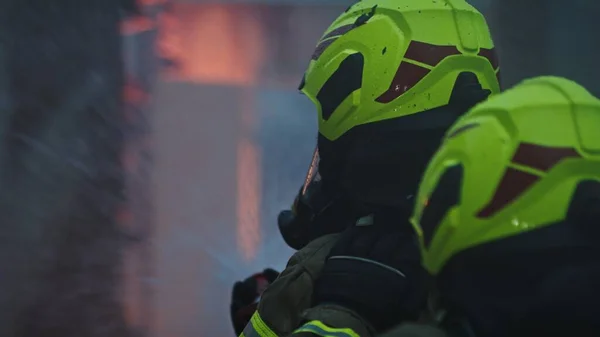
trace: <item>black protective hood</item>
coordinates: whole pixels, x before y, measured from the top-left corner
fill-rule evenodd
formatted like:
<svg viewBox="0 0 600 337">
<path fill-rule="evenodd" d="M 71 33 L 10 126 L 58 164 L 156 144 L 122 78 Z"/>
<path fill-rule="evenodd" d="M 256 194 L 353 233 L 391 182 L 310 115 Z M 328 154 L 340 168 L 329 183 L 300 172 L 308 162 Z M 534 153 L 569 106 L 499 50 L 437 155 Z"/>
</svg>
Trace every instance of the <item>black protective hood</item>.
<svg viewBox="0 0 600 337">
<path fill-rule="evenodd" d="M 340 193 L 357 202 L 370 205 L 403 206 L 416 191 L 422 175 L 430 159 L 437 149 L 446 132 L 454 122 L 476 104 L 486 99 L 491 91 L 482 88 L 476 76 L 472 73 L 461 73 L 457 78 L 450 100 L 447 105 L 411 115 L 389 120 L 357 126 L 335 141 L 330 141 L 321 136 L 317 139 L 320 156 L 319 172 L 327 190 L 335 194 Z"/>
</svg>

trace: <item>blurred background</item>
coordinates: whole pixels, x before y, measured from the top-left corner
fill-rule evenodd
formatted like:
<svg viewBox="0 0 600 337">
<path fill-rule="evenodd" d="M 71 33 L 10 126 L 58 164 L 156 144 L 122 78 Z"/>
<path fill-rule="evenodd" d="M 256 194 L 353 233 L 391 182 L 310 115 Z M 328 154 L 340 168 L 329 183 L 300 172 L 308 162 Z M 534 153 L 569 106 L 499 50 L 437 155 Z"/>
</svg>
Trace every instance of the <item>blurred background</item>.
<svg viewBox="0 0 600 337">
<path fill-rule="evenodd" d="M 276 213 L 290 205 L 309 163 L 316 136 L 316 122 L 312 104 L 296 91 L 303 73 L 317 40 L 331 21 L 353 1 L 345 0 L 240 0 L 224 1 L 183 0 L 175 1 L 143 0 L 142 13 L 122 23 L 128 83 L 126 94 L 130 116 L 136 120 L 125 158 L 130 173 L 127 188 L 131 202 L 121 219 L 138 243 L 130 247 L 126 255 L 124 289 L 127 320 L 145 336 L 191 337 L 204 336 L 234 336 L 228 310 L 232 283 L 266 267 L 282 269 L 292 252 L 283 242 L 276 227 Z M 598 38 L 600 3 L 583 0 L 472 0 L 487 17 L 499 51 L 503 84 L 508 87 L 523 78 L 543 74 L 566 76 L 585 85 L 596 95 L 600 95 L 598 57 L 600 42 Z"/>
</svg>

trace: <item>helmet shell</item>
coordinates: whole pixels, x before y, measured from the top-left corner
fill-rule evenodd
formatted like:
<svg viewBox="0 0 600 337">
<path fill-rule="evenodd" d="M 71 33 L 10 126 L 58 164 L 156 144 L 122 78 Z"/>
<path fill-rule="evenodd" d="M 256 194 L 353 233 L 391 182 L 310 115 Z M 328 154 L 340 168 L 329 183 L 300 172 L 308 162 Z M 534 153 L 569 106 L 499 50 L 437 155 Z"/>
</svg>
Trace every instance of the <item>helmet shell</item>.
<svg viewBox="0 0 600 337">
<path fill-rule="evenodd" d="M 493 97 L 472 109 L 449 129 L 441 146 L 430 162 L 420 185 L 412 221 L 420 237 L 424 265 L 432 274 L 437 274 L 452 257 L 466 249 L 538 229 L 564 220 L 574 192 L 579 183 L 585 180 L 600 181 L 600 100 L 592 96 L 586 89 L 571 81 L 556 77 L 539 77 L 525 81 L 513 88 Z"/>
<path fill-rule="evenodd" d="M 300 89 L 317 107 L 320 134 L 330 141 L 336 140 L 355 126 L 409 115 L 448 104 L 458 74 L 462 72 L 473 72 L 484 88 L 496 93 L 500 90 L 498 75 L 499 67 L 488 27 L 483 15 L 463 0 L 442 0 L 434 1 L 412 0 L 363 0 L 350 7 L 331 24 L 318 43 L 302 82 Z"/>
</svg>

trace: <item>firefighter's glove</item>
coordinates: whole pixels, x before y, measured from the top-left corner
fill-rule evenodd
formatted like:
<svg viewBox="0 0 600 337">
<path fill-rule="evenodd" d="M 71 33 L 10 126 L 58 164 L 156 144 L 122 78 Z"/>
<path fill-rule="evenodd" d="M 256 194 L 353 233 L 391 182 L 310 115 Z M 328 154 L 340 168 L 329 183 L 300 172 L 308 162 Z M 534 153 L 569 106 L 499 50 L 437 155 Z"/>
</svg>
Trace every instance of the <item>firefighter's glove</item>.
<svg viewBox="0 0 600 337">
<path fill-rule="evenodd" d="M 335 244 L 337 237 L 336 233 L 316 239 L 294 254 L 290 259 L 285 269 L 279 276 L 264 292 L 258 306 L 258 313 L 268 328 L 280 337 L 291 333 L 301 324 L 303 312 L 311 306 L 314 282 L 318 278 L 331 248 Z"/>
<path fill-rule="evenodd" d="M 232 322 L 237 335 L 239 335 L 250 320 L 257 308 L 258 299 L 262 294 L 269 284 L 273 283 L 280 273 L 270 268 L 266 268 L 262 273 L 257 273 L 245 279 L 245 280 L 236 282 L 233 287 L 230 308 Z"/>
<path fill-rule="evenodd" d="M 365 226 L 358 226 L 350 228 L 343 232 L 334 246 L 315 286 L 314 301 L 317 307 L 337 306 L 346 308 L 363 318 L 370 326 L 374 332 L 382 332 L 404 321 L 416 320 L 426 301 L 425 274 L 420 264 L 420 256 L 416 238 L 412 229 L 405 221 L 400 220 L 394 224 L 383 223 L 377 224 L 376 219 L 373 225 Z"/>
</svg>

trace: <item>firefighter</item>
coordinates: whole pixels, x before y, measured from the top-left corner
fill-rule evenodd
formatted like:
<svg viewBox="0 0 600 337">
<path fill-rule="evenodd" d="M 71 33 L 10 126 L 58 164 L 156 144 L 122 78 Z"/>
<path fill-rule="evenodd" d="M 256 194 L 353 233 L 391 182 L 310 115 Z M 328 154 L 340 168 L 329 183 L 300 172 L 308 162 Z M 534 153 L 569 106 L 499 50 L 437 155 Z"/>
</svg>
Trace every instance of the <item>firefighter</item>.
<svg viewBox="0 0 600 337">
<path fill-rule="evenodd" d="M 484 17 L 464 0 L 423 1 L 419 0 L 363 0 L 351 6 L 332 23 L 318 43 L 300 86 L 300 91 L 315 104 L 319 130 L 317 144 L 306 178 L 292 210 L 283 212 L 278 219 L 283 238 L 292 248 L 301 249 L 279 278 L 266 290 L 250 325 L 243 334 L 268 336 L 289 334 L 301 321 L 300 313 L 309 308 L 313 295 L 313 281 L 319 276 L 316 259 L 321 258 L 322 263 L 335 243 L 336 234 L 350 227 L 350 234 L 343 235 L 344 241 L 361 238 L 367 244 L 377 241 L 382 234 L 388 238 L 380 247 L 404 246 L 404 255 L 391 261 L 384 255 L 369 257 L 381 263 L 393 263 L 411 273 L 408 283 L 396 282 L 403 275 L 372 275 L 372 281 L 386 280 L 399 286 L 396 291 L 412 298 L 401 301 L 407 305 L 402 309 L 407 319 L 413 319 L 424 301 L 420 259 L 416 237 L 408 220 L 413 206 L 414 196 L 421 174 L 449 126 L 470 108 L 500 90 L 494 46 Z M 330 260 L 330 264 L 340 263 L 340 268 L 354 268 L 357 276 L 380 271 L 360 261 L 361 245 L 354 250 L 345 252 L 350 258 Z M 343 293 L 354 290 L 351 278 L 329 282 Z M 397 320 L 386 318 L 382 325 L 391 326 Z M 399 297 L 390 306 L 398 305 Z"/>
<path fill-rule="evenodd" d="M 450 128 L 441 146 L 427 167 L 418 192 L 411 221 L 418 236 L 423 266 L 433 278 L 429 304 L 430 325 L 402 324 L 402 306 L 391 307 L 392 299 L 384 297 L 397 295 L 398 286 L 385 281 L 377 283 L 365 277 L 357 277 L 354 266 L 333 263 L 356 251 L 358 239 L 341 239 L 334 245 L 315 285 L 315 307 L 304 313 L 305 322 L 293 336 L 371 336 L 386 330 L 381 324 L 383 317 L 397 316 L 398 327 L 386 333 L 386 337 L 420 336 L 427 337 L 441 336 L 462 337 L 600 336 L 599 307 L 600 285 L 600 230 L 597 225 L 600 214 L 600 100 L 574 82 L 559 77 L 541 77 L 529 80 L 477 106 Z M 362 262 L 389 274 L 400 273 L 410 276 L 390 258 L 384 263 L 369 260 L 371 255 L 401 256 L 405 248 L 399 247 L 378 253 L 383 248 L 376 245 L 362 252 Z M 352 278 L 355 291 L 343 293 L 334 288 L 334 283 L 344 278 Z M 385 242 L 385 236 L 380 235 L 378 241 Z"/>
</svg>

